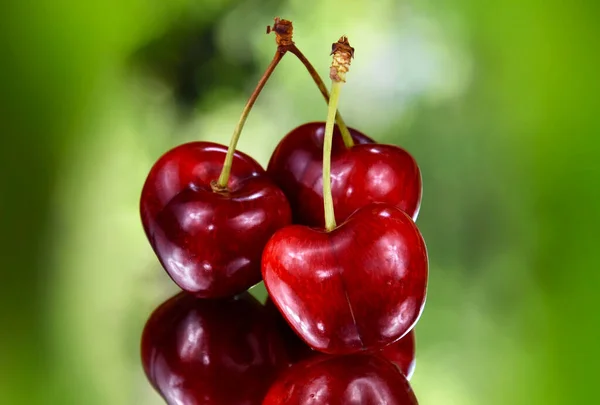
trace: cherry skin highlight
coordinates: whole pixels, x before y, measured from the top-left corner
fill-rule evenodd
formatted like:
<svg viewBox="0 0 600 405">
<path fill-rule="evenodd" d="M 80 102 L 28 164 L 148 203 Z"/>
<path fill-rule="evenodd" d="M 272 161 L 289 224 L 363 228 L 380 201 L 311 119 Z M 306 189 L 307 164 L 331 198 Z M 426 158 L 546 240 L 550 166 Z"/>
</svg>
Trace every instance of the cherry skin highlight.
<svg viewBox="0 0 600 405">
<path fill-rule="evenodd" d="M 179 287 L 199 297 L 210 298 L 232 296 L 246 290 L 261 280 L 260 263 L 261 253 L 265 244 L 275 231 L 291 222 L 290 207 L 283 192 L 271 181 L 258 163 L 250 157 L 240 152 L 235 153 L 227 191 L 221 192 L 212 191 L 211 183 L 219 178 L 227 150 L 225 146 L 207 142 L 194 142 L 175 147 L 160 158 L 151 169 L 143 188 L 140 205 L 142 222 L 147 236 L 156 254 L 166 271 Z"/>
<path fill-rule="evenodd" d="M 334 129 L 331 159 L 332 192 L 336 222 L 341 223 L 352 213 L 359 208 L 373 202 L 385 202 L 400 208 L 416 221 L 420 206 L 422 191 L 421 173 L 415 159 L 404 149 L 391 145 L 377 144 L 371 139 L 357 130 L 349 129 L 355 145 L 348 149 L 344 144 L 337 125 Z M 294 218 L 294 223 L 318 227 L 324 227 L 322 170 L 323 145 L 325 122 L 315 122 L 305 124 L 294 129 L 281 140 L 272 155 L 266 171 L 285 193 L 290 203 Z"/>
<path fill-rule="evenodd" d="M 379 350 L 401 338 L 413 328 L 424 308 L 428 273 L 428 263 L 426 246 L 420 233 L 412 219 L 399 209 L 388 204 L 374 203 L 357 210 L 346 222 L 329 232 L 300 225 L 288 226 L 276 232 L 265 247 L 262 262 L 262 272 L 265 284 L 271 298 L 296 333 L 313 349 L 330 354 L 342 354 Z"/>
<path fill-rule="evenodd" d="M 363 354 L 337 357 L 326 356 L 318 357 L 295 365 L 279 377 L 269 390 L 262 405 L 278 405 L 282 404 L 293 405 L 378 405 L 382 404 L 395 405 L 418 405 L 415 395 L 406 379 L 393 364 L 386 360 L 376 356 Z"/>
<path fill-rule="evenodd" d="M 260 405 L 267 390 L 281 370 L 288 367 L 289 360 L 284 343 L 270 313 L 247 292 L 235 298 L 210 300 L 200 299 L 185 293 L 180 293 L 157 308 L 146 323 L 142 337 L 141 353 L 143 366 L 148 379 L 168 404 L 205 405 Z"/>
</svg>

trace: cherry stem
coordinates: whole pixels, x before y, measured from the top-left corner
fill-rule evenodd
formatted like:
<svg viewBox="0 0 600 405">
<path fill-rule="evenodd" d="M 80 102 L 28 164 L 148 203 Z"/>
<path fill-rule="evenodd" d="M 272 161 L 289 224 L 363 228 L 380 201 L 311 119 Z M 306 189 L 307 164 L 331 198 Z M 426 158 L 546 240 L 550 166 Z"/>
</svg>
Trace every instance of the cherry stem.
<svg viewBox="0 0 600 405">
<path fill-rule="evenodd" d="M 331 94 L 329 100 L 327 119 L 325 129 L 323 149 L 323 194 L 325 221 L 325 226 L 327 231 L 331 231 L 336 227 L 336 223 L 333 202 L 331 187 L 331 155 L 334 125 L 339 98 L 341 87 L 346 79 L 346 74 L 349 70 L 354 53 L 354 49 L 349 44 L 347 37 L 343 36 L 336 42 L 332 46 L 332 52 L 333 58 L 330 70 L 330 78 L 332 81 Z"/>
<path fill-rule="evenodd" d="M 329 101 L 327 118 L 324 137 L 323 154 L 323 195 L 324 203 L 325 227 L 327 231 L 331 231 L 336 227 L 336 223 L 333 202 L 331 187 L 331 155 L 334 125 L 341 86 L 343 82 L 339 81 L 333 81 Z"/>
<path fill-rule="evenodd" d="M 294 54 L 302 63 L 304 65 L 322 94 L 327 103 L 330 101 L 330 95 L 325 84 L 317 71 L 296 45 L 292 43 L 288 48 L 288 51 Z M 339 128 L 344 143 L 347 148 L 354 146 L 354 142 L 349 130 L 338 110 L 335 119 L 335 120 Z"/>
<path fill-rule="evenodd" d="M 213 182 L 213 188 L 216 191 L 226 191 L 231 171 L 234 154 L 236 150 L 237 144 L 241 133 L 248 116 L 252 108 L 263 88 L 278 64 L 284 56 L 286 52 L 278 49 L 275 54 L 271 62 L 264 73 L 250 97 L 244 109 L 232 135 L 228 150 L 219 179 L 215 185 Z"/>
</svg>

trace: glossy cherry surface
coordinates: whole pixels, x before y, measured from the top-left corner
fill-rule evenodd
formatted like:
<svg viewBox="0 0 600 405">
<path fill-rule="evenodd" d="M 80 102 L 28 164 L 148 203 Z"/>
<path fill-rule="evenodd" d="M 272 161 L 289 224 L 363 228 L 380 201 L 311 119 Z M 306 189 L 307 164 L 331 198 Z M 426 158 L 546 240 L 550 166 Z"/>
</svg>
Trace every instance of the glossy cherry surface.
<svg viewBox="0 0 600 405">
<path fill-rule="evenodd" d="M 170 276 L 182 289 L 201 297 L 220 297 L 231 296 L 246 290 L 261 280 L 260 260 L 263 247 L 274 232 L 291 221 L 290 207 L 283 193 L 268 177 L 259 164 L 250 157 L 240 152 L 235 153 L 227 192 L 214 192 L 210 184 L 219 177 L 227 151 L 227 147 L 207 142 L 194 142 L 175 147 L 160 158 L 151 169 L 143 189 L 140 205 L 142 221 L 147 236 L 160 261 Z"/>
<path fill-rule="evenodd" d="M 409 380 L 412 378 L 416 365 L 416 356 L 415 333 L 413 329 L 399 340 L 374 353 L 383 357 L 395 364 L 405 377 Z M 269 297 L 265 305 L 268 311 L 272 311 L 273 317 L 280 332 L 282 339 L 285 343 L 287 353 L 291 365 L 323 354 L 310 348 L 305 342 L 300 339 L 281 315 Z"/>
<path fill-rule="evenodd" d="M 415 369 L 416 363 L 415 340 L 415 334 L 414 330 L 412 330 L 398 341 L 386 347 L 380 352 L 382 356 L 394 363 L 406 377 L 409 381 L 411 379 Z"/>
<path fill-rule="evenodd" d="M 284 343 L 289 361 L 289 366 L 297 363 L 322 354 L 314 350 L 301 339 L 290 326 L 269 296 L 265 303 L 265 309 L 274 320 L 279 334 Z"/>
<path fill-rule="evenodd" d="M 262 271 L 265 284 L 271 298 L 296 333 L 315 350 L 332 354 L 352 353 L 364 350 L 377 350 L 398 340 L 412 329 L 424 308 L 428 273 L 428 261 L 425 243 L 413 220 L 399 209 L 390 205 L 374 203 L 361 208 L 349 217 L 347 221 L 330 232 L 299 225 L 286 227 L 276 232 L 263 251 Z"/>
<path fill-rule="evenodd" d="M 200 299 L 183 292 L 161 305 L 150 317 L 143 332 L 141 353 L 144 369 L 149 380 L 169 405 L 249 405 L 260 404 L 266 392 L 280 370 L 289 366 L 289 360 L 284 343 L 271 314 L 257 301 L 247 293 L 235 298 L 212 300 Z"/>
<path fill-rule="evenodd" d="M 336 125 L 334 129 L 331 160 L 332 193 L 337 223 L 341 223 L 357 209 L 372 202 L 385 202 L 396 206 L 404 211 L 415 220 L 418 215 L 422 192 L 421 174 L 415 159 L 404 149 L 391 145 L 377 144 L 365 135 L 353 129 L 349 129 L 356 144 L 351 148 L 346 148 Z M 267 170 L 269 175 L 285 193 L 291 205 L 295 223 L 312 226 L 324 227 L 322 167 L 325 122 L 312 122 L 296 128 L 282 139 L 272 155 Z"/>
<path fill-rule="evenodd" d="M 318 357 L 295 365 L 289 370 L 281 375 L 269 390 L 262 405 L 277 405 L 281 404 L 294 405 L 379 405 L 383 404 L 392 405 L 418 405 L 417 400 L 408 382 L 395 366 L 385 359 L 375 356 L 362 354 L 336 357 L 326 356 Z"/>
</svg>

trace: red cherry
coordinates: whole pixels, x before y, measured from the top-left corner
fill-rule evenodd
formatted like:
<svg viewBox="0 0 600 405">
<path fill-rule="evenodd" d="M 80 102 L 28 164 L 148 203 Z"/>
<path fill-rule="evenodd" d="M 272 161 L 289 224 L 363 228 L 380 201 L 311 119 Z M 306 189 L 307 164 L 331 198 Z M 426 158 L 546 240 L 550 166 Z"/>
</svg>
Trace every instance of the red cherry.
<svg viewBox="0 0 600 405">
<path fill-rule="evenodd" d="M 176 147 L 161 157 L 151 169 L 143 189 L 140 206 L 142 221 L 147 236 L 160 261 L 172 279 L 184 290 L 206 298 L 231 296 L 246 290 L 261 280 L 260 259 L 263 248 L 271 235 L 278 229 L 291 222 L 290 207 L 283 193 L 268 177 L 265 172 L 255 160 L 240 152 L 235 152 L 227 192 L 215 192 L 211 187 L 211 182 L 218 179 L 227 151 L 225 146 L 207 142 L 193 142 Z"/>
<path fill-rule="evenodd" d="M 315 358 L 295 365 L 289 370 L 281 375 L 269 390 L 262 405 L 276 405 L 280 404 L 293 405 L 318 405 L 322 404 L 333 405 L 347 405 L 351 404 L 362 405 L 418 405 L 415 395 L 406 379 L 392 363 L 377 356 L 363 354 L 337 357 L 324 356 Z"/>
<path fill-rule="evenodd" d="M 332 354 L 354 353 L 363 350 L 377 350 L 396 341 L 410 331 L 417 321 L 425 304 L 428 264 L 426 246 L 420 233 L 413 221 L 402 211 L 390 205 L 374 203 L 357 210 L 346 222 L 329 232 L 298 225 L 286 227 L 275 233 L 263 251 L 262 272 L 266 287 L 273 301 L 296 333 L 313 349 Z"/>
<path fill-rule="evenodd" d="M 412 156 L 404 149 L 391 145 L 377 144 L 365 135 L 356 130 L 348 128 L 356 145 L 348 149 L 344 144 L 337 125 L 334 130 L 331 159 L 331 168 L 332 190 L 336 222 L 341 223 L 357 209 L 372 202 L 384 202 L 396 206 L 404 211 L 415 220 L 418 215 L 422 192 L 421 174 L 418 165 Z M 313 122 L 297 127 L 283 138 L 275 150 L 268 165 L 267 172 L 285 193 L 291 205 L 295 223 L 311 226 L 324 227 L 322 171 L 323 147 L 325 122 Z"/>
<path fill-rule="evenodd" d="M 410 380 L 414 372 L 416 364 L 415 351 L 415 335 L 414 330 L 412 330 L 398 341 L 386 347 L 381 351 L 381 355 L 395 364 L 406 378 Z"/>
<path fill-rule="evenodd" d="M 282 368 L 287 368 L 289 361 L 284 344 L 270 314 L 253 297 L 246 293 L 236 298 L 213 300 L 203 300 L 185 293 L 180 293 L 157 308 L 148 320 L 143 332 L 141 349 L 142 361 L 147 377 L 168 404 L 178 405 L 211 404 L 219 405 L 260 404 L 267 390 Z"/>
</svg>

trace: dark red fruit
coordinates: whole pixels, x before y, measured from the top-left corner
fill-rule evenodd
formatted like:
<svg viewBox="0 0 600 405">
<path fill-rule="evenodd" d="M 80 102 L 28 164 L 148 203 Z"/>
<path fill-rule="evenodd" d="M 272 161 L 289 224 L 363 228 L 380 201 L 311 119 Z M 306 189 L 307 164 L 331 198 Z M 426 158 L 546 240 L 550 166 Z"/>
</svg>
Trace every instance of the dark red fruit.
<svg viewBox="0 0 600 405">
<path fill-rule="evenodd" d="M 205 142 L 195 142 L 179 146 L 169 151 L 158 160 L 150 172 L 143 189 L 140 206 L 142 221 L 147 236 L 160 261 L 172 279 L 184 290 L 201 297 L 209 298 L 231 296 L 244 291 L 261 280 L 260 259 L 264 245 L 276 230 L 291 222 L 290 207 L 282 191 L 267 177 L 265 172 L 255 160 L 239 151 L 235 153 L 227 192 L 215 192 L 211 187 L 211 182 L 218 179 L 228 149 L 221 145 Z"/>
<path fill-rule="evenodd" d="M 203 300 L 185 293 L 180 293 L 157 308 L 148 321 L 143 332 L 141 353 L 144 369 L 149 380 L 168 404 L 179 405 L 212 405 L 247 405 L 260 404 L 267 390 L 281 369 L 287 368 L 289 362 L 284 343 L 270 313 L 257 301 L 247 293 L 235 298 L 215 300 Z"/>
<path fill-rule="evenodd" d="M 263 253 L 262 272 L 269 295 L 295 332 L 314 349 L 331 354 L 353 353 L 364 350 L 378 350 L 398 340 L 410 331 L 419 318 L 425 303 L 428 268 L 426 246 L 420 233 L 413 221 L 403 211 L 387 204 L 370 204 L 353 213 L 346 222 L 329 232 L 298 225 L 286 227 L 276 232 L 266 246 Z"/>
<path fill-rule="evenodd" d="M 418 405 L 415 395 L 406 379 L 392 363 L 374 355 L 356 355 L 335 357 L 327 356 L 318 357 L 295 365 L 279 377 L 269 390 L 262 405 L 277 405 L 281 404 L 292 405 L 379 405 L 383 404 L 392 405 Z"/>
<path fill-rule="evenodd" d="M 381 355 L 395 364 L 406 377 L 409 381 L 411 379 L 415 369 L 416 364 L 415 349 L 415 335 L 414 330 L 412 330 L 398 341 L 386 347 L 382 350 Z"/>
<path fill-rule="evenodd" d="M 421 174 L 417 164 L 413 157 L 404 149 L 391 145 L 378 144 L 360 132 L 349 128 L 356 145 L 346 149 L 337 125 L 334 130 L 331 159 L 332 192 L 336 219 L 338 223 L 342 222 L 357 209 L 372 202 L 384 202 L 396 206 L 404 211 L 415 220 L 418 215 L 422 192 Z M 312 122 L 298 127 L 284 137 L 275 150 L 268 165 L 267 172 L 285 193 L 291 205 L 295 223 L 311 226 L 324 227 L 322 167 L 325 122 Z"/>
</svg>

